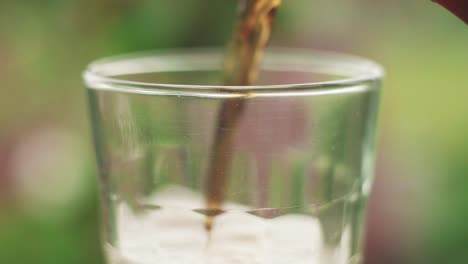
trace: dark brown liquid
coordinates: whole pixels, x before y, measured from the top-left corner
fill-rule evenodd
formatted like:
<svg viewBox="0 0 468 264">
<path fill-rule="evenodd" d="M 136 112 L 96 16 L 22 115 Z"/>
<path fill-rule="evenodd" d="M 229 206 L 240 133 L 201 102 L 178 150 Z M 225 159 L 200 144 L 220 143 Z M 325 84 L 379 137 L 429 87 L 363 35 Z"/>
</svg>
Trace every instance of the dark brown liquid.
<svg viewBox="0 0 468 264">
<path fill-rule="evenodd" d="M 273 23 L 277 9 L 280 5 L 282 0 L 244 0 L 238 23 L 236 26 L 225 60 L 225 85 L 245 86 L 253 84 L 257 77 L 259 69 L 259 65 L 265 48 L 270 38 Z M 207 188 L 206 192 L 207 210 L 212 211 L 218 211 L 222 210 L 227 180 L 230 169 L 233 145 L 233 137 L 235 133 L 238 121 L 242 114 L 245 104 L 245 100 L 241 97 L 224 101 L 219 111 L 209 170 L 206 184 Z M 215 215 L 207 215 L 206 226 L 207 231 L 211 230 Z"/>
</svg>

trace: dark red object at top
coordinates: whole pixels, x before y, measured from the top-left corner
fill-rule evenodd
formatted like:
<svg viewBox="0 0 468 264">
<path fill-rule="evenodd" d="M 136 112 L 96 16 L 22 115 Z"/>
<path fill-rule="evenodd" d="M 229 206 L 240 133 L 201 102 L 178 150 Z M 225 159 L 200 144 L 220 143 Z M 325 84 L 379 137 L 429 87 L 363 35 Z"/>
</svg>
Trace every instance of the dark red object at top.
<svg viewBox="0 0 468 264">
<path fill-rule="evenodd" d="M 446 8 L 463 20 L 464 22 L 468 24 L 468 0 L 433 0 L 433 1 L 438 3 Z"/>
</svg>

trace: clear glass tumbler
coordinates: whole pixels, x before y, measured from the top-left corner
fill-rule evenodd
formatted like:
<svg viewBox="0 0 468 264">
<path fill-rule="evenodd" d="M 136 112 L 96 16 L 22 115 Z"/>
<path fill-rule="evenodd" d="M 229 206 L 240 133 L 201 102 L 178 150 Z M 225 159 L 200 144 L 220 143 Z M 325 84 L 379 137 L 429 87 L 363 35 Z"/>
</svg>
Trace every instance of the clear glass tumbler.
<svg viewBox="0 0 468 264">
<path fill-rule="evenodd" d="M 365 211 L 373 174 L 375 130 L 382 70 L 377 64 L 357 57 L 304 50 L 273 48 L 266 52 L 256 86 L 222 86 L 223 52 L 219 50 L 197 49 L 136 54 L 100 60 L 91 64 L 84 75 L 88 93 L 98 166 L 102 207 L 103 241 L 109 264 L 196 264 L 261 263 L 268 264 L 361 263 Z"/>
</svg>

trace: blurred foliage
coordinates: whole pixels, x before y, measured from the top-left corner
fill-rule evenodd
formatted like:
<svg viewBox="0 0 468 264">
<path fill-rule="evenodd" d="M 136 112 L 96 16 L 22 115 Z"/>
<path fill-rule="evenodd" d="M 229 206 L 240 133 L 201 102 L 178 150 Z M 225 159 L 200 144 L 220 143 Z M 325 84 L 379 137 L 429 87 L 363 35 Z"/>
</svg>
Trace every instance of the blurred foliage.
<svg viewBox="0 0 468 264">
<path fill-rule="evenodd" d="M 2 0 L 0 4 L 0 76 L 2 92 L 0 106 L 0 263 L 103 263 L 98 245 L 96 187 L 92 168 L 93 160 L 84 89 L 81 84 L 81 73 L 87 63 L 96 58 L 118 53 L 149 49 L 207 45 L 223 45 L 230 33 L 236 8 L 237 1 L 201 0 L 169 1 L 129 0 L 72 0 L 24 1 Z M 377 263 L 467 263 L 468 257 L 462 247 L 468 243 L 468 229 L 463 220 L 468 215 L 467 150 L 468 119 L 464 104 L 468 96 L 468 36 L 465 25 L 452 15 L 429 1 L 384 0 L 372 1 L 295 0 L 286 2 L 280 11 L 273 39 L 275 45 L 309 47 L 350 52 L 373 58 L 383 64 L 387 71 L 380 120 L 380 158 L 376 186 L 385 185 L 385 192 L 375 191 L 374 197 L 381 206 L 374 207 L 370 217 L 377 233 L 368 241 L 382 245 L 382 249 L 369 252 L 369 258 Z M 53 127 L 67 131 L 86 151 L 82 189 L 75 198 L 63 197 L 69 201 L 66 207 L 50 207 L 25 203 L 15 177 L 19 165 L 13 161 L 29 162 L 18 158 L 17 148 L 25 139 L 43 127 Z M 37 188 L 45 192 L 52 192 L 58 187 L 52 179 L 36 179 Z M 381 218 L 386 218 L 396 234 L 384 236 L 387 226 L 379 226 Z M 75 156 L 64 154 L 60 158 L 75 160 Z M 50 174 L 58 173 L 50 165 Z M 398 252 L 391 250 L 398 243 Z"/>
</svg>

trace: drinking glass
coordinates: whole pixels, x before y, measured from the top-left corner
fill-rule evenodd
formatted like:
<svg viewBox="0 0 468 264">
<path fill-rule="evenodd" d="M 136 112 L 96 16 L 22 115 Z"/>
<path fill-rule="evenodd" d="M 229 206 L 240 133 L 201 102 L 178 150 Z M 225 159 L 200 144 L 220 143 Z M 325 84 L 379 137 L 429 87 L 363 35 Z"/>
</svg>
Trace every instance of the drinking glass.
<svg viewBox="0 0 468 264">
<path fill-rule="evenodd" d="M 97 163 L 102 209 L 103 244 L 108 262 L 114 264 L 255 263 L 275 264 L 318 263 L 362 263 L 366 205 L 373 177 L 375 131 L 382 71 L 379 65 L 361 58 L 347 55 L 298 49 L 271 48 L 266 51 L 260 69 L 257 84 L 250 86 L 223 86 L 223 51 L 214 49 L 169 50 L 126 55 L 96 61 L 86 69 L 84 78 L 88 94 Z"/>
</svg>

